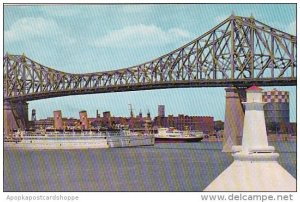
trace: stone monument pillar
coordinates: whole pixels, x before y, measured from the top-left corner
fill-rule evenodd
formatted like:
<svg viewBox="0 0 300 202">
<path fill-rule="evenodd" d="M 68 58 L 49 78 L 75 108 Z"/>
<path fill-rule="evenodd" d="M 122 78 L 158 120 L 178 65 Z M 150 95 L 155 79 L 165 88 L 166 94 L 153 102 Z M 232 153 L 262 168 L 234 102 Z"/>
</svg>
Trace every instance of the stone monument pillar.
<svg viewBox="0 0 300 202">
<path fill-rule="evenodd" d="M 7 136 L 11 134 L 13 130 L 26 130 L 28 127 L 28 121 L 29 123 L 28 116 L 28 103 L 24 101 L 15 102 L 11 102 L 6 100 L 4 100 L 3 106 L 3 110 L 4 122 L 3 120 L 4 128 L 4 135 Z"/>
<path fill-rule="evenodd" d="M 226 102 L 225 117 L 224 124 L 223 145 L 223 152 L 232 152 L 232 146 L 241 144 L 241 140 L 243 128 L 244 114 L 243 105 L 242 107 L 241 100 L 241 95 L 243 94 L 242 90 L 238 90 L 237 88 L 233 87 L 228 87 L 230 88 L 225 88 L 226 94 Z"/>
</svg>

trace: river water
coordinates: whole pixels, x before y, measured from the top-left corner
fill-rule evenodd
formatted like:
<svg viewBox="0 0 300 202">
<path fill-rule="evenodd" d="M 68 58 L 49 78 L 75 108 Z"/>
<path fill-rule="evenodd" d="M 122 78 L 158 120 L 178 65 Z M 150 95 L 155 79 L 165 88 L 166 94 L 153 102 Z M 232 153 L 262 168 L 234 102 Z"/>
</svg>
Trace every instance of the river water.
<svg viewBox="0 0 300 202">
<path fill-rule="evenodd" d="M 199 143 L 179 143 L 157 144 L 154 146 L 130 148 L 93 149 L 73 150 L 48 150 L 40 151 L 18 150 L 4 150 L 4 191 L 112 191 L 201 191 L 209 184 L 225 169 L 234 161 L 230 154 L 222 153 L 222 142 L 201 142 Z M 276 150 L 280 155 L 279 162 L 289 173 L 296 177 L 296 142 L 278 142 L 270 144 L 275 146 Z"/>
</svg>

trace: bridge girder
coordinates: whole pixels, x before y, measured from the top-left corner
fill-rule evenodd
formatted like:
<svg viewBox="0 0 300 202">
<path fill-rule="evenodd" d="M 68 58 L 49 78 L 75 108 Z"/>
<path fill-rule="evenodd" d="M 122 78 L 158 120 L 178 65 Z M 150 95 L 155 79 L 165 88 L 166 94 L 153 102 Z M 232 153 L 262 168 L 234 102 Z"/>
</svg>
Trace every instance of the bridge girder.
<svg viewBox="0 0 300 202">
<path fill-rule="evenodd" d="M 254 84 L 263 86 L 274 85 L 296 85 L 296 37 L 271 27 L 258 21 L 251 17 L 249 18 L 232 15 L 217 26 L 191 42 L 169 53 L 151 61 L 131 67 L 112 71 L 81 74 L 73 74 L 60 71 L 47 67 L 36 62 L 23 55 L 13 55 L 5 54 L 4 59 L 4 99 L 13 101 L 20 100 L 27 101 L 69 95 L 113 92 L 182 87 L 245 86 Z"/>
</svg>

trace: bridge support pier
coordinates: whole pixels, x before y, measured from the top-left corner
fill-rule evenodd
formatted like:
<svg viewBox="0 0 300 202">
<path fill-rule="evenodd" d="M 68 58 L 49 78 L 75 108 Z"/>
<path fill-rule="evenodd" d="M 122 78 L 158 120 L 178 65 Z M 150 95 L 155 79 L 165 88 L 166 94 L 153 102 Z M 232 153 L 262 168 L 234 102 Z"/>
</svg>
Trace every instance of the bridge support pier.
<svg viewBox="0 0 300 202">
<path fill-rule="evenodd" d="M 29 124 L 28 117 L 28 103 L 23 101 L 17 102 L 12 102 L 4 100 L 3 112 L 4 118 L 4 136 L 8 136 L 13 132 L 11 131 L 19 129 L 23 130 L 28 129 L 28 122 Z"/>
<path fill-rule="evenodd" d="M 226 100 L 225 119 L 224 124 L 223 145 L 223 152 L 232 152 L 232 146 L 235 145 L 241 145 L 242 135 L 243 131 L 244 115 L 244 111 L 243 106 L 241 102 L 245 100 L 246 94 L 245 89 L 238 89 L 235 87 L 227 87 L 229 88 L 225 88 L 226 94 Z"/>
</svg>

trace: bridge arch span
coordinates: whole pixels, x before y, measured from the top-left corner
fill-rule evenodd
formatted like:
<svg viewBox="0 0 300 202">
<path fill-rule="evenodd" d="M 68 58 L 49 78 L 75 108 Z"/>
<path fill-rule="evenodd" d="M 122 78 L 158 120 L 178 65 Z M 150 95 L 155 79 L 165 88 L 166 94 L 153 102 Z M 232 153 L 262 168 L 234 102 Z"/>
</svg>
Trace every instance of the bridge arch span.
<svg viewBox="0 0 300 202">
<path fill-rule="evenodd" d="M 249 86 L 254 84 L 262 86 L 296 85 L 296 37 L 276 29 L 258 21 L 251 17 L 244 17 L 232 15 L 216 26 L 196 39 L 177 49 L 154 60 L 131 67 L 112 71 L 81 74 L 75 74 L 59 71 L 42 65 L 23 55 L 13 55 L 5 54 L 4 59 L 4 101 L 28 101 L 63 96 L 85 94 L 131 91 L 170 88 L 209 87 Z"/>
</svg>

